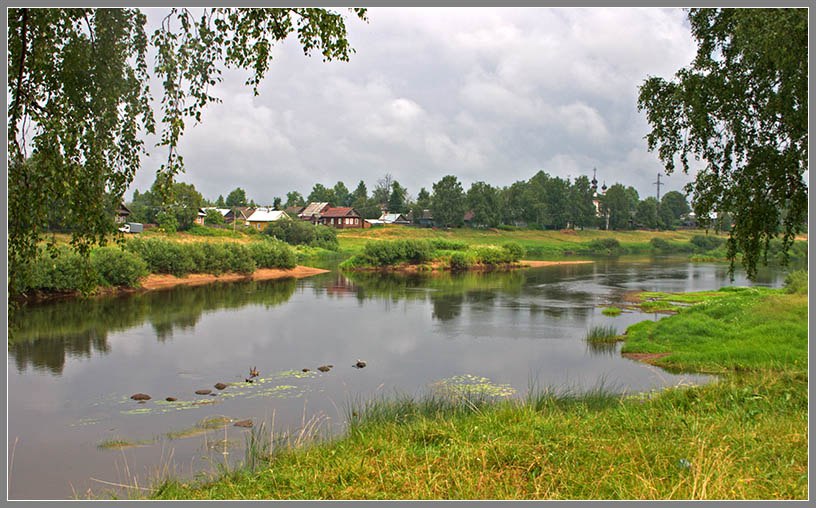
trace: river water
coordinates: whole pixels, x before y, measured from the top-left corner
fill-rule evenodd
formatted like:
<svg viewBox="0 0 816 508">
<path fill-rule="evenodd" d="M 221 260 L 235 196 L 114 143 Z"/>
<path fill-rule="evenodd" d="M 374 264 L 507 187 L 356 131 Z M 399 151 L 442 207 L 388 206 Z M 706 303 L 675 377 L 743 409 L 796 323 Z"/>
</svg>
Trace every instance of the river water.
<svg viewBox="0 0 816 508">
<path fill-rule="evenodd" d="M 167 474 L 184 478 L 217 473 L 242 461 L 250 430 L 230 424 L 201 428 L 215 417 L 252 421 L 256 429 L 288 431 L 293 441 L 304 428 L 323 437 L 341 432 L 352 406 L 373 398 L 427 394 L 441 386 L 460 387 L 498 397 L 523 397 L 531 387 L 577 392 L 596 388 L 631 393 L 709 381 L 705 376 L 672 374 L 619 356 L 620 345 L 600 349 L 588 347 L 583 337 L 592 326 L 612 325 L 620 332 L 633 323 L 662 316 L 628 310 L 614 318 L 600 313 L 605 305 L 621 305 L 624 294 L 633 290 L 700 291 L 731 285 L 781 286 L 785 272 L 766 270 L 751 284 L 739 272 L 731 283 L 725 265 L 646 259 L 555 266 L 504 273 L 424 276 L 343 275 L 336 271 L 307 279 L 219 284 L 100 299 L 66 301 L 26 307 L 16 314 L 8 355 L 8 432 L 9 498 L 44 499 L 127 496 L 125 485 L 145 489 Z M 129 398 L 134 393 L 146 393 L 152 398 L 143 404 Z M 123 448 L 106 446 L 117 440 L 135 445 Z M 359 358 L 367 363 L 364 369 L 352 368 Z M 260 374 L 246 383 L 253 366 Z M 327 373 L 316 370 L 321 365 L 334 365 Z M 222 391 L 213 387 L 218 382 L 228 384 Z M 208 388 L 216 395 L 194 394 Z"/>
</svg>

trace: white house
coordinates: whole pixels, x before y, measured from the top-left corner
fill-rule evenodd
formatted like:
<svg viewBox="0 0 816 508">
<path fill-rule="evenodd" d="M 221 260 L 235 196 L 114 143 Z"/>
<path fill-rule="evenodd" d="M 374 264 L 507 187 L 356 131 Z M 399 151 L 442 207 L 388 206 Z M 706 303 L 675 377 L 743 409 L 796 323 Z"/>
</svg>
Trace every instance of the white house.
<svg viewBox="0 0 816 508">
<path fill-rule="evenodd" d="M 288 220 L 291 218 L 284 211 L 267 208 L 258 208 L 246 219 L 246 225 L 257 229 L 258 230 L 263 230 L 268 224 L 283 219 Z"/>
</svg>

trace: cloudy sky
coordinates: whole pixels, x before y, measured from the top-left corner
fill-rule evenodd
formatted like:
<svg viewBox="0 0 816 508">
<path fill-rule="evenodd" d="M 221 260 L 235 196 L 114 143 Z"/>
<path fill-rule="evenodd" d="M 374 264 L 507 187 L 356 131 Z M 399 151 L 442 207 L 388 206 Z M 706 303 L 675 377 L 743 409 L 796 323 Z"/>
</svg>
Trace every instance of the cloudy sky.
<svg viewBox="0 0 816 508">
<path fill-rule="evenodd" d="M 421 186 L 428 189 L 445 174 L 457 175 L 465 189 L 478 180 L 502 187 L 529 178 L 539 170 L 565 178 L 591 174 L 596 167 L 599 181 L 635 186 L 642 198 L 654 194 L 656 176 L 663 169 L 656 155 L 647 151 L 645 112 L 636 111 L 637 88 L 649 74 L 669 78 L 693 59 L 695 47 L 682 9 L 632 8 L 529 8 L 370 8 L 367 24 L 353 17 L 347 19 L 349 39 L 356 51 L 349 62 L 322 62 L 320 56 L 305 57 L 294 39 L 275 47 L 274 60 L 257 98 L 244 83 L 246 72 L 228 72 L 216 93 L 224 102 L 207 106 L 201 124 L 188 127 L 180 147 L 188 170 L 178 180 L 192 183 L 209 200 L 240 186 L 259 204 L 266 204 L 294 189 L 307 196 L 315 182 L 331 186 L 341 179 L 352 191 L 362 179 L 370 190 L 388 172 L 415 197 Z M 152 148 L 126 197 L 149 187 L 165 152 Z M 661 193 L 680 189 L 690 178 L 682 173 L 663 178 Z M 153 23 L 161 14 L 145 9 Z"/>
</svg>

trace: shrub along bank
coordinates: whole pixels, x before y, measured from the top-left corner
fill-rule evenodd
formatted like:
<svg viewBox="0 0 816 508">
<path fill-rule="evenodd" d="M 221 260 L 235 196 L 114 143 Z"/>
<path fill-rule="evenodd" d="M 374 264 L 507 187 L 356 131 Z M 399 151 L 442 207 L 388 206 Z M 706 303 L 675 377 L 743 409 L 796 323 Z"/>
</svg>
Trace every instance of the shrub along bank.
<svg viewBox="0 0 816 508">
<path fill-rule="evenodd" d="M 700 303 L 659 321 L 630 328 L 625 346 L 628 351 L 669 353 L 655 362 L 690 371 L 717 371 L 721 378 L 704 386 L 671 388 L 660 392 L 625 396 L 598 391 L 582 394 L 533 391 L 523 400 L 495 401 L 483 393 L 433 393 L 421 398 L 401 397 L 353 405 L 348 410 L 349 428 L 345 437 L 304 446 L 264 443 L 262 429 L 252 434 L 250 459 L 245 467 L 205 481 L 164 480 L 152 495 L 158 499 L 808 499 L 808 440 L 807 295 L 775 290 L 733 290 L 694 298 Z"/>
<path fill-rule="evenodd" d="M 440 239 L 408 239 L 400 240 L 370 241 L 365 244 L 361 253 L 354 256 L 342 263 L 339 267 L 347 269 L 394 268 L 407 265 L 419 265 L 428 270 L 435 268 L 441 269 L 462 270 L 478 267 L 492 268 L 513 265 L 521 259 L 525 252 L 522 246 L 514 242 L 509 242 L 499 246 L 493 245 L 480 245 L 470 246 L 463 242 Z"/>
<path fill-rule="evenodd" d="M 136 238 L 127 241 L 121 246 L 108 246 L 94 249 L 88 257 L 83 257 L 68 246 L 64 246 L 51 250 L 43 248 L 22 278 L 22 292 L 37 291 L 46 293 L 79 292 L 88 293 L 99 287 L 137 287 L 141 278 L 151 273 L 183 276 L 192 273 L 222 274 L 227 272 L 250 274 L 259 268 L 273 268 L 290 269 L 296 266 L 296 257 L 294 251 L 282 242 L 270 239 L 248 243 L 177 242 L 153 238 L 144 239 Z"/>
</svg>

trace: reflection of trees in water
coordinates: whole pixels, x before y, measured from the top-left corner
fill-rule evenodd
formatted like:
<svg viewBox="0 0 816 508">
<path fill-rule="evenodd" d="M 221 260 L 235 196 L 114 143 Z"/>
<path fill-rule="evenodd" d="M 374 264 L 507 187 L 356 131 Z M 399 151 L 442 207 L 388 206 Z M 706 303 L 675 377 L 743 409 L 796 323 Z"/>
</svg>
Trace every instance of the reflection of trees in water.
<svg viewBox="0 0 816 508">
<path fill-rule="evenodd" d="M 356 272 L 348 274 L 345 278 L 350 286 L 354 287 L 357 300 L 380 299 L 395 302 L 402 300 L 423 301 L 430 301 L 433 307 L 432 318 L 444 321 L 453 320 L 461 314 L 463 302 L 477 309 L 489 310 L 499 305 L 502 296 L 513 296 L 521 294 L 524 290 L 525 276 L 522 272 L 471 272 L 460 274 L 441 273 L 425 274 L 379 273 L 366 273 Z"/>
<path fill-rule="evenodd" d="M 96 334 L 93 330 L 86 334 L 57 338 L 51 337 L 38 341 L 16 343 L 9 346 L 9 351 L 14 359 L 17 369 L 22 372 L 29 364 L 38 370 L 47 370 L 54 374 L 61 374 L 65 363 L 65 356 L 90 358 L 94 352 L 101 353 L 107 353 L 109 349 L 105 336 Z"/>
<path fill-rule="evenodd" d="M 180 287 L 165 291 L 159 291 L 133 295 L 65 301 L 24 307 L 14 314 L 14 321 L 9 325 L 15 329 L 9 344 L 9 353 L 14 359 L 18 370 L 22 371 L 29 365 L 58 374 L 62 372 L 66 357 L 89 357 L 93 353 L 108 353 L 107 337 L 109 333 L 125 330 L 149 322 L 161 342 L 170 339 L 176 330 L 192 330 L 204 312 L 226 308 L 238 308 L 252 304 L 272 307 L 287 302 L 296 289 L 297 282 L 294 278 L 274 281 L 225 283 L 193 287 Z"/>
</svg>

